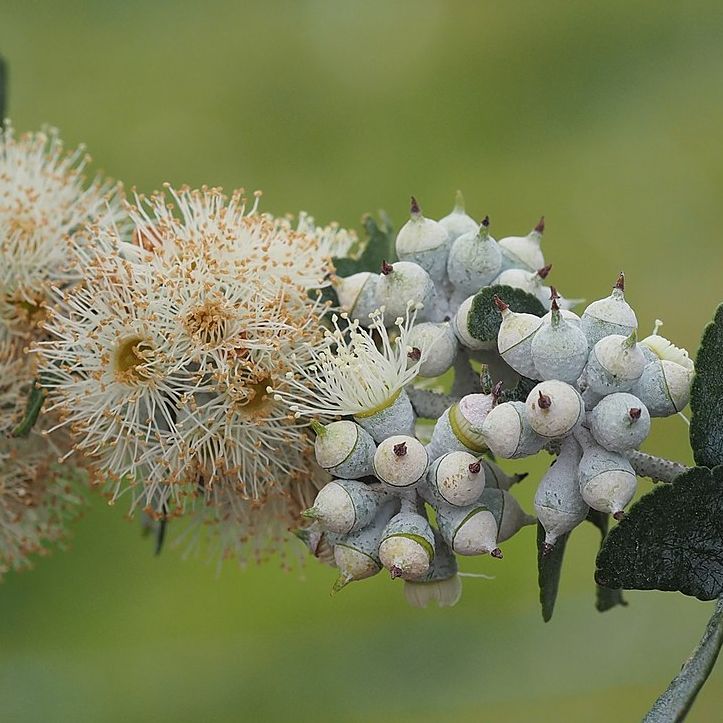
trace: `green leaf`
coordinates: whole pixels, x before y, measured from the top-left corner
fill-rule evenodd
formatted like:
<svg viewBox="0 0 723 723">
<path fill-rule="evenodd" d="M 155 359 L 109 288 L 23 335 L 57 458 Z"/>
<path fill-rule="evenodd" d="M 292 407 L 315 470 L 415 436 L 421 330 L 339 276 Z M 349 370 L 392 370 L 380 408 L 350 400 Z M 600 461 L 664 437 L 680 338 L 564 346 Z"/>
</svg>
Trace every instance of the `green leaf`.
<svg viewBox="0 0 723 723">
<path fill-rule="evenodd" d="M 565 547 L 568 541 L 569 533 L 558 538 L 552 550 L 543 556 L 542 551 L 545 538 L 545 531 L 542 525 L 538 522 L 537 531 L 538 571 L 538 583 L 540 591 L 539 599 L 541 604 L 543 621 L 547 622 L 551 619 L 553 612 L 558 590 Z"/>
<path fill-rule="evenodd" d="M 620 588 L 613 589 L 602 586 L 598 584 L 596 587 L 596 609 L 600 612 L 604 612 L 617 606 L 626 606 L 629 604 L 624 599 Z M 600 548 L 603 545 L 608 532 L 609 522 L 609 515 L 591 508 L 586 519 L 596 526 L 601 534 Z"/>
<path fill-rule="evenodd" d="M 644 719 L 642 723 L 679 723 L 685 719 L 697 695 L 713 669 L 723 643 L 723 597 L 718 601 L 701 639 L 693 652 L 683 665 L 679 674 L 675 677 L 666 690 L 658 699 Z"/>
<path fill-rule="evenodd" d="M 530 313 L 541 317 L 547 312 L 540 301 L 534 296 L 520 289 L 501 285 L 496 285 L 482 288 L 475 296 L 470 311 L 467 324 L 470 335 L 476 339 L 486 342 L 496 342 L 502 317 L 494 304 L 493 297 L 497 295 L 510 306 L 511 311 Z"/>
<path fill-rule="evenodd" d="M 530 391 L 540 382 L 525 377 L 519 376 L 518 380 L 514 387 L 503 387 L 498 399 L 498 403 L 513 401 L 525 401 L 529 395 Z M 494 386 L 494 381 L 490 372 L 489 368 L 485 368 L 480 376 L 482 393 L 489 394 Z"/>
<path fill-rule="evenodd" d="M 361 221 L 367 237 L 362 253 L 356 258 L 335 258 L 333 262 L 338 276 L 346 277 L 359 272 L 366 271 L 378 273 L 384 260 L 391 263 L 397 259 L 395 247 L 396 236 L 390 220 L 386 213 L 381 210 L 379 223 L 368 213 Z"/>
<path fill-rule="evenodd" d="M 35 424 L 38 418 L 47 394 L 46 390 L 34 382 L 30 389 L 27 400 L 25 414 L 23 419 L 13 431 L 12 437 L 27 437 Z"/>
<path fill-rule="evenodd" d="M 696 375 L 692 385 L 691 398 L 692 417 L 690 427 L 690 439 L 696 463 L 701 466 L 713 467 L 723 464 L 723 303 L 717 309 L 714 320 L 705 328 L 696 360 Z"/>
<path fill-rule="evenodd" d="M 596 582 L 605 587 L 630 589 L 676 591 L 705 600 L 713 599 L 723 594 L 723 466 L 712 469 L 696 467 L 678 477 L 672 484 L 659 487 L 641 499 L 607 537 L 597 558 Z"/>
</svg>

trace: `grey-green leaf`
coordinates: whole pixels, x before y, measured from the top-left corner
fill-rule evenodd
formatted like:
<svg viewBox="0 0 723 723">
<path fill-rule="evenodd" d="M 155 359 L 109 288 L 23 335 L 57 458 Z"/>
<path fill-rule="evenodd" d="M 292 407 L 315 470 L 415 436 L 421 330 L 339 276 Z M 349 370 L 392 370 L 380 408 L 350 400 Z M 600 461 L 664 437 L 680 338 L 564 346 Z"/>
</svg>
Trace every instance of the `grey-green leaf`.
<svg viewBox="0 0 723 723">
<path fill-rule="evenodd" d="M 358 272 L 367 271 L 378 273 L 384 260 L 390 263 L 396 260 L 396 253 L 395 246 L 396 236 L 391 221 L 385 212 L 381 211 L 379 215 L 380 219 L 378 223 L 370 214 L 365 215 L 362 222 L 367 238 L 363 251 L 358 258 L 335 258 L 333 262 L 338 276 L 346 277 Z"/>
<path fill-rule="evenodd" d="M 696 375 L 692 385 L 691 400 L 692 417 L 690 428 L 690 438 L 695 460 L 698 465 L 712 467 L 723 464 L 723 303 L 717 309 L 714 320 L 705 328 L 696 360 Z"/>
<path fill-rule="evenodd" d="M 671 485 L 661 486 L 641 499 L 607 536 L 597 559 L 596 581 L 604 587 L 630 589 L 676 591 L 705 600 L 713 599 L 723 594 L 723 466 L 712 469 L 696 467 L 677 478 Z"/>
<path fill-rule="evenodd" d="M 508 305 L 512 311 L 521 312 L 542 316 L 546 313 L 546 309 L 536 297 L 520 289 L 501 285 L 495 285 L 482 288 L 475 296 L 472 303 L 468 319 L 468 330 L 471 336 L 481 341 L 488 342 L 496 341 L 501 321 L 501 316 L 494 304 L 493 298 L 496 294 Z"/>
<path fill-rule="evenodd" d="M 539 522 L 537 528 L 538 572 L 539 597 L 541 605 L 543 621 L 547 622 L 551 619 L 558 591 L 564 552 L 568 539 L 569 533 L 558 538 L 552 550 L 543 556 L 542 551 L 545 538 L 545 530 Z"/>
<path fill-rule="evenodd" d="M 596 584 L 596 609 L 600 612 L 604 612 L 617 606 L 626 606 L 629 604 L 623 599 L 622 589 L 618 588 L 609 588 Z M 600 548 L 603 545 L 608 532 L 609 524 L 609 515 L 591 508 L 586 519 L 596 526 L 601 534 Z"/>
</svg>

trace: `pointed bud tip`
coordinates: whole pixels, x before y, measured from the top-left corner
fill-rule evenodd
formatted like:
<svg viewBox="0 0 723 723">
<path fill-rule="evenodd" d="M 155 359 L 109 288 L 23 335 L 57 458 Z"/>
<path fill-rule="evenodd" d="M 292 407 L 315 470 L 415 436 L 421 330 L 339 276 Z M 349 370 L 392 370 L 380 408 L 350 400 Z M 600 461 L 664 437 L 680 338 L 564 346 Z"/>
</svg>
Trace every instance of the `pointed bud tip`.
<svg viewBox="0 0 723 723">
<path fill-rule="evenodd" d="M 457 190 L 455 196 L 454 211 L 460 213 L 464 213 L 465 209 L 465 203 L 463 195 L 461 190 Z"/>
<path fill-rule="evenodd" d="M 625 516 L 625 515 L 624 511 L 620 510 L 619 510 L 612 515 L 615 520 L 617 521 L 621 521 Z"/>
<path fill-rule="evenodd" d="M 412 348 L 407 355 L 409 359 L 415 362 L 421 360 L 421 350 L 417 347 L 412 347 Z"/>
<path fill-rule="evenodd" d="M 491 556 L 497 559 L 503 559 L 503 555 L 502 551 L 498 548 L 494 548 L 490 553 Z"/>
<path fill-rule="evenodd" d="M 493 403 L 496 407 L 498 401 L 501 396 L 503 389 L 503 381 L 499 381 L 491 388 L 491 395 L 493 399 Z"/>
<path fill-rule="evenodd" d="M 625 286 L 625 279 L 624 272 L 621 271 L 618 276 L 613 289 L 617 289 L 624 292 Z"/>
<path fill-rule="evenodd" d="M 501 313 L 509 309 L 509 305 L 504 302 L 496 293 L 493 297 L 493 301 L 495 306 Z"/>
<path fill-rule="evenodd" d="M 301 511 L 301 516 L 310 519 L 316 519 L 318 516 L 317 510 L 313 507 Z"/>
<path fill-rule="evenodd" d="M 326 428 L 317 420 L 315 419 L 311 421 L 310 425 L 317 436 L 323 436 L 326 432 Z"/>
<path fill-rule="evenodd" d="M 481 463 L 478 461 L 468 465 L 468 469 L 471 475 L 472 474 L 477 474 L 480 472 L 481 468 Z"/>
<path fill-rule="evenodd" d="M 403 570 L 394 564 L 390 569 L 390 576 L 392 579 L 396 579 L 402 576 L 403 572 Z"/>
<path fill-rule="evenodd" d="M 398 457 L 404 457 L 407 453 L 407 446 L 405 441 L 399 443 L 394 445 L 393 450 L 394 454 Z"/>
<path fill-rule="evenodd" d="M 386 275 L 390 275 L 393 271 L 393 265 L 388 263 L 386 260 L 383 260 L 381 266 L 381 274 Z"/>
<path fill-rule="evenodd" d="M 421 215 L 421 209 L 416 198 L 413 196 L 411 196 L 410 211 L 410 215 Z"/>
<path fill-rule="evenodd" d="M 550 286 L 550 300 L 555 300 L 560 298 L 560 296 L 555 286 Z"/>
<path fill-rule="evenodd" d="M 550 396 L 545 394 L 541 391 L 539 391 L 539 396 L 537 402 L 540 409 L 546 410 L 550 408 L 552 403 Z"/>
<path fill-rule="evenodd" d="M 340 575 L 334 583 L 332 587 L 331 594 L 333 595 L 341 590 L 349 584 L 352 580 L 351 576 L 346 575 Z"/>
<path fill-rule="evenodd" d="M 481 226 L 485 228 L 485 229 L 489 227 L 490 223 L 490 220 L 488 215 L 487 215 L 482 219 L 481 224 Z"/>
<path fill-rule="evenodd" d="M 543 216 L 542 215 L 540 219 L 534 228 L 533 231 L 539 233 L 537 234 L 542 234 L 544 233 L 545 225 L 545 217 Z"/>
<path fill-rule="evenodd" d="M 632 421 L 636 421 L 640 419 L 642 413 L 642 409 L 640 408 L 632 408 L 630 409 L 629 410 L 629 415 Z"/>
<path fill-rule="evenodd" d="M 537 271 L 537 275 L 542 279 L 545 279 L 549 274 L 552 268 L 552 264 L 548 264 Z"/>
</svg>

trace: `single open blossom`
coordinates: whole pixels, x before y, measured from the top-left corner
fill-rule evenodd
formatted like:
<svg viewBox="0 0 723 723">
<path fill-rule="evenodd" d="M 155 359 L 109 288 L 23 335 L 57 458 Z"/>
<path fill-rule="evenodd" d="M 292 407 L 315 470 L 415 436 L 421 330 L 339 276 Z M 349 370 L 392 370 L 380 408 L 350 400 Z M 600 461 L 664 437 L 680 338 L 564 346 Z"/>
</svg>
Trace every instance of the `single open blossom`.
<svg viewBox="0 0 723 723">
<path fill-rule="evenodd" d="M 641 341 L 640 344 L 650 350 L 660 359 L 674 362 L 682 366 L 690 372 L 694 372 L 694 361 L 690 359 L 688 351 L 675 345 L 667 339 L 657 333 L 664 322 L 656 320 L 653 333 Z"/>
<path fill-rule="evenodd" d="M 66 240 L 71 237 L 79 239 L 87 222 L 110 223 L 120 217 L 119 190 L 112 182 L 97 177 L 88 184 L 84 176 L 88 159 L 82 146 L 67 153 L 55 129 L 17 136 L 10 124 L 0 130 L 0 290 L 0 322 L 14 334 L 28 337 L 40 325 L 46 313 L 46 305 L 52 304 L 51 287 L 71 285 L 79 279 L 79 272 Z"/>
</svg>

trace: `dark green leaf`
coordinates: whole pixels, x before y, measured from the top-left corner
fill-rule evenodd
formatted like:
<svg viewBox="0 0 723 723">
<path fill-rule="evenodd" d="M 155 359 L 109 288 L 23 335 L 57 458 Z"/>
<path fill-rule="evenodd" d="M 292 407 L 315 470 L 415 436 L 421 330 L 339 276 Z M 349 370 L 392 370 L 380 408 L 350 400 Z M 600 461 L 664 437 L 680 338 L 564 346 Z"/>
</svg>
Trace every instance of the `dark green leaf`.
<svg viewBox="0 0 723 723">
<path fill-rule="evenodd" d="M 693 652 L 683 665 L 680 672 L 673 680 L 666 690 L 658 699 L 643 721 L 643 723 L 679 723 L 685 719 L 697 695 L 713 669 L 723 643 L 723 599 L 719 599 L 707 625 L 703 636 Z"/>
<path fill-rule="evenodd" d="M 476 294 L 471 307 L 468 322 L 468 330 L 471 336 L 481 341 L 490 342 L 496 342 L 501 320 L 501 316 L 493 301 L 493 296 L 497 295 L 510 306 L 512 311 L 530 313 L 541 317 L 547 312 L 540 301 L 534 296 L 520 289 L 507 286 L 496 285 L 483 288 Z"/>
<path fill-rule="evenodd" d="M 362 222 L 367 238 L 363 251 L 357 259 L 347 258 L 335 258 L 333 262 L 338 276 L 346 277 L 358 272 L 367 271 L 379 273 L 383 259 L 390 263 L 396 260 L 395 240 L 396 236 L 389 217 L 382 210 L 379 223 L 369 214 L 365 215 Z"/>
<path fill-rule="evenodd" d="M 29 391 L 24 418 L 13 431 L 12 436 L 17 437 L 27 437 L 35 424 L 42 408 L 47 393 L 45 389 L 33 383 Z"/>
<path fill-rule="evenodd" d="M 499 403 L 514 401 L 525 401 L 531 391 L 539 382 L 518 375 L 517 383 L 511 387 L 503 387 L 498 400 Z M 481 387 L 482 393 L 489 394 L 494 386 L 495 382 L 490 372 L 489 367 L 486 367 L 481 374 Z"/>
<path fill-rule="evenodd" d="M 614 530 L 609 533 L 597 558 L 596 581 L 602 586 L 612 588 L 676 591 L 707 601 L 723 594 L 723 466 L 712 469 L 696 467 L 678 477 L 672 484 L 657 488 L 638 502 Z"/>
<path fill-rule="evenodd" d="M 604 612 L 616 606 L 627 606 L 628 602 L 624 600 L 621 588 L 612 589 L 598 585 L 596 587 L 596 609 L 600 612 Z M 609 515 L 591 508 L 586 519 L 596 526 L 601 534 L 600 548 L 603 545 L 608 531 L 609 523 Z"/>
<path fill-rule="evenodd" d="M 568 541 L 569 533 L 558 538 L 552 550 L 543 556 L 543 545 L 545 538 L 545 530 L 539 522 L 537 528 L 538 572 L 538 583 L 540 591 L 540 599 L 543 620 L 547 622 L 551 619 L 553 612 L 558 590 L 565 547 Z"/>
<path fill-rule="evenodd" d="M 723 303 L 717 310 L 714 319 L 705 329 L 696 360 L 696 375 L 692 385 L 691 400 L 692 417 L 690 427 L 690 438 L 695 460 L 698 465 L 712 467 L 723 464 Z"/>
</svg>

